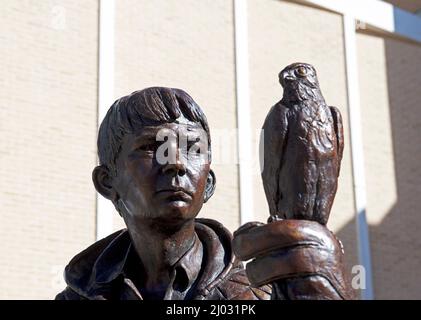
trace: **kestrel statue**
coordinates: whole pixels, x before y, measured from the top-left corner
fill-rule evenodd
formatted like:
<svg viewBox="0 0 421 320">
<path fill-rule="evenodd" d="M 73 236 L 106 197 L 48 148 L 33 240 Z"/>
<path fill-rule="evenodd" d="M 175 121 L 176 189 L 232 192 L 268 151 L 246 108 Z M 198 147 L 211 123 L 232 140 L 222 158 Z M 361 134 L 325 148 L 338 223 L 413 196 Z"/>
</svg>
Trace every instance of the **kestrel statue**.
<svg viewBox="0 0 421 320">
<path fill-rule="evenodd" d="M 283 97 L 279 102 L 274 105 L 267 116 L 263 126 L 264 138 L 264 155 L 262 177 L 265 191 L 272 219 L 300 219 L 316 221 L 324 225 L 327 223 L 337 188 L 337 181 L 339 174 L 344 144 L 342 121 L 341 115 L 338 109 L 327 105 L 320 89 L 316 71 L 313 66 L 305 63 L 295 63 L 288 66 L 279 73 L 279 80 L 284 90 Z"/>
</svg>

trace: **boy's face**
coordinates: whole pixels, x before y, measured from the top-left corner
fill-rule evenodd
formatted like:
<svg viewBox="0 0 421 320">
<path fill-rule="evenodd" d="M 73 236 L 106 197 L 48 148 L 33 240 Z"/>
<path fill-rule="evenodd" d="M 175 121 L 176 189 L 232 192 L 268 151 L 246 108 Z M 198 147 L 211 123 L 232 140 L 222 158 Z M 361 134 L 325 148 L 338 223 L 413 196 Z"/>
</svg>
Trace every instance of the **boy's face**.
<svg viewBox="0 0 421 320">
<path fill-rule="evenodd" d="M 121 149 L 116 160 L 117 175 L 113 180 L 112 184 L 120 199 L 120 210 L 123 203 L 123 210 L 122 214 L 126 222 L 141 219 L 151 219 L 167 223 L 176 223 L 195 218 L 203 204 L 206 184 L 210 169 L 209 164 L 207 135 L 199 124 L 191 122 L 181 116 L 176 122 L 153 126 L 145 126 L 138 132 L 125 135 L 123 139 Z"/>
</svg>

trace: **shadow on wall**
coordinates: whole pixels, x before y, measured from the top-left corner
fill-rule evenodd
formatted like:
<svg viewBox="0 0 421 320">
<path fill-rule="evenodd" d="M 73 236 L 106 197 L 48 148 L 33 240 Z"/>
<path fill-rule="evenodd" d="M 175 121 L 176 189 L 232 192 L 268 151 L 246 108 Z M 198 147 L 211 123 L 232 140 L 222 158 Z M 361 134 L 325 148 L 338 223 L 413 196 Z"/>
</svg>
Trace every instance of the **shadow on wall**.
<svg viewBox="0 0 421 320">
<path fill-rule="evenodd" d="M 369 226 L 374 293 L 374 299 L 421 299 L 421 213 L 419 201 L 421 200 L 421 107 L 420 103 L 421 87 L 421 45 L 388 38 L 384 38 L 390 114 L 397 195 L 397 201 L 380 224 Z M 338 232 L 338 236 L 345 241 L 355 233 L 355 220 L 349 223 Z M 371 195 L 370 201 L 383 201 L 382 194 Z"/>
</svg>

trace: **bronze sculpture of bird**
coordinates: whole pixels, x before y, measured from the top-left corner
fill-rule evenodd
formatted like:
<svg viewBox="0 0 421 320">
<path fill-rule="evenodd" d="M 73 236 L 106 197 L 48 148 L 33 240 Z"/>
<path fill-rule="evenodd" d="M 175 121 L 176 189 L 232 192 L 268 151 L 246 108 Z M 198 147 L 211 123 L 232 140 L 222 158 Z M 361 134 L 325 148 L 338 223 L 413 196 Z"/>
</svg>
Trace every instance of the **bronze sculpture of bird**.
<svg viewBox="0 0 421 320">
<path fill-rule="evenodd" d="M 323 225 L 327 223 L 337 188 L 337 183 L 343 151 L 344 143 L 342 120 L 339 109 L 327 105 L 321 92 L 316 72 L 313 66 L 305 63 L 295 63 L 288 66 L 279 73 L 279 80 L 284 91 L 282 99 L 272 107 L 267 116 L 263 126 L 264 157 L 261 163 L 263 167 L 262 176 L 264 188 L 272 219 L 301 219 L 317 221 Z"/>
</svg>

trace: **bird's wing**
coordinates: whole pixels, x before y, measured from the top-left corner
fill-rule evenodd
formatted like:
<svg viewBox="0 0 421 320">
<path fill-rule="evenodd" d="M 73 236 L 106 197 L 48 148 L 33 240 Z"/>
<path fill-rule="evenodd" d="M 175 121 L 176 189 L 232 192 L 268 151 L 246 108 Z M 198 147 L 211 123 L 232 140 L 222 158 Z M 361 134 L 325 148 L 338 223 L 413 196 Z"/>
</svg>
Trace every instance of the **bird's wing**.
<svg viewBox="0 0 421 320">
<path fill-rule="evenodd" d="M 279 102 L 272 107 L 267 116 L 262 129 L 260 143 L 264 143 L 263 147 L 260 146 L 261 157 L 263 149 L 263 156 L 260 160 L 263 184 L 271 215 L 274 215 L 278 213 L 277 206 L 280 196 L 279 185 L 279 177 L 281 168 L 283 163 L 284 151 L 288 129 L 287 108 Z"/>
<path fill-rule="evenodd" d="M 338 161 L 338 176 L 339 174 L 340 168 L 340 164 L 343 156 L 344 142 L 344 137 L 343 128 L 342 117 L 340 112 L 339 109 L 333 106 L 329 106 L 333 119 L 336 136 L 337 143 Z"/>
</svg>

